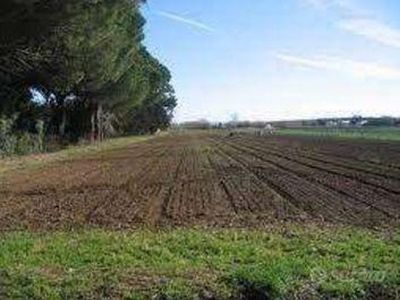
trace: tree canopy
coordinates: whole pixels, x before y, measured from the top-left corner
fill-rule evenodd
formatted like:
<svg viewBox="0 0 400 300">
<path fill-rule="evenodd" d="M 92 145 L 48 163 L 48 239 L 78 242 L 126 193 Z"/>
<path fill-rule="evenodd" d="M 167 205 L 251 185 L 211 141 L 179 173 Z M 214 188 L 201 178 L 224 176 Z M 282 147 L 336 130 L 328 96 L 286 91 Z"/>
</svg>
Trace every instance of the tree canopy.
<svg viewBox="0 0 400 300">
<path fill-rule="evenodd" d="M 140 11 L 142 0 L 2 0 L 0 6 L 0 117 L 16 118 L 15 130 L 34 131 L 37 120 L 43 120 L 47 135 L 64 139 L 75 140 L 82 138 L 101 139 L 110 134 L 143 133 L 153 132 L 169 126 L 176 103 L 174 91 L 170 83 L 171 75 L 168 69 L 149 53 L 143 44 L 145 20 Z"/>
</svg>

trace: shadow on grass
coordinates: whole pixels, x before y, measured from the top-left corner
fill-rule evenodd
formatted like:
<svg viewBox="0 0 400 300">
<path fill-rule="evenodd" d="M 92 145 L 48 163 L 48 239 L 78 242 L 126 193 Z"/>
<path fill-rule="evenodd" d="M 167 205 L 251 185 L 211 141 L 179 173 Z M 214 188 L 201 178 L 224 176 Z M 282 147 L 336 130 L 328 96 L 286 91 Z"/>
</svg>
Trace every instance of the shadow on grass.
<svg viewBox="0 0 400 300">
<path fill-rule="evenodd" d="M 270 300 L 279 298 L 279 293 L 276 289 L 272 284 L 262 284 L 245 281 L 238 281 L 238 290 L 237 295 L 235 295 L 233 300 Z"/>
</svg>

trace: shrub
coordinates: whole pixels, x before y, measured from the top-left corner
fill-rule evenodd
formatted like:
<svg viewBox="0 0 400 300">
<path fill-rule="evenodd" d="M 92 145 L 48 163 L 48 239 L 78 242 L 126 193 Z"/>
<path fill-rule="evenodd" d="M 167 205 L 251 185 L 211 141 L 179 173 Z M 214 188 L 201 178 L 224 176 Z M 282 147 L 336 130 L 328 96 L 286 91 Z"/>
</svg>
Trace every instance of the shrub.
<svg viewBox="0 0 400 300">
<path fill-rule="evenodd" d="M 15 122 L 11 119 L 0 118 L 0 156 L 2 157 L 10 155 L 14 153 L 17 143 L 17 138 L 12 133 L 12 128 L 14 123 Z"/>
<path fill-rule="evenodd" d="M 5 158 L 3 157 L 14 155 L 22 155 L 31 153 L 42 152 L 45 150 L 45 137 L 44 122 L 40 120 L 36 125 L 37 134 L 33 134 L 28 132 L 15 132 L 13 129 L 15 121 L 15 118 L 0 118 L 0 157 Z"/>
</svg>

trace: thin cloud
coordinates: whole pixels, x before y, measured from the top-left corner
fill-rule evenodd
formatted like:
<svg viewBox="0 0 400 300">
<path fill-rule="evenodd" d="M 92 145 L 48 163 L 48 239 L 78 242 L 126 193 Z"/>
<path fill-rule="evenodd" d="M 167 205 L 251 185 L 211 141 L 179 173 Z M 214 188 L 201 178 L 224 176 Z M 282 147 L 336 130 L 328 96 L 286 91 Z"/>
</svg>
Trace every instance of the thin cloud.
<svg viewBox="0 0 400 300">
<path fill-rule="evenodd" d="M 156 13 L 158 15 L 168 19 L 171 20 L 184 24 L 188 25 L 193 28 L 199 30 L 211 33 L 215 32 L 215 29 L 201 22 L 191 19 L 172 13 L 161 11 L 160 11 Z"/>
<path fill-rule="evenodd" d="M 349 31 L 357 35 L 362 36 L 368 39 L 384 45 L 394 47 L 400 49 L 400 30 L 374 20 L 368 19 L 351 19 L 339 23 L 339 28 L 344 30 Z"/>
<path fill-rule="evenodd" d="M 400 80 L 400 69 L 379 65 L 374 63 L 354 61 L 352 60 L 334 57 L 317 56 L 315 57 L 304 57 L 279 53 L 275 55 L 277 59 L 291 65 L 337 72 L 360 78 L 372 78 L 386 80 Z"/>
<path fill-rule="evenodd" d="M 304 2 L 313 7 L 318 9 L 325 8 L 336 8 L 340 10 L 343 19 L 337 23 L 338 28 L 352 33 L 359 36 L 363 36 L 363 37 L 380 44 L 400 49 L 400 29 L 398 29 L 383 23 L 376 20 L 365 10 L 356 5 L 354 1 L 350 0 L 301 0 Z"/>
<path fill-rule="evenodd" d="M 368 15 L 368 13 L 363 9 L 362 9 L 355 4 L 354 1 L 350 0 L 300 0 L 308 6 L 318 10 L 335 9 L 339 11 L 341 15 L 362 16 Z"/>
<path fill-rule="evenodd" d="M 307 5 L 317 9 L 322 9 L 326 8 L 327 5 L 329 1 L 327 0 L 302 0 L 304 4 L 305 3 Z"/>
</svg>

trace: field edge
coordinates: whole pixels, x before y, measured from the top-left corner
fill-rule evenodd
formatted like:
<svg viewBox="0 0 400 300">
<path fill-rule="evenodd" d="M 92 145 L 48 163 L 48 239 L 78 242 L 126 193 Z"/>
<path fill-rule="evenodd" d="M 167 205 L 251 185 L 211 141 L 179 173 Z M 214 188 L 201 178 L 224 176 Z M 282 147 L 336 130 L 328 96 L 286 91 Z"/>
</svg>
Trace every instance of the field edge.
<svg viewBox="0 0 400 300">
<path fill-rule="evenodd" d="M 149 140 L 156 136 L 146 135 L 144 136 L 133 136 L 109 139 L 102 142 L 97 142 L 92 144 L 88 144 L 71 146 L 63 150 L 51 153 L 33 154 L 22 156 L 15 156 L 7 158 L 0 158 L 0 178 L 5 176 L 14 171 L 25 172 L 54 163 L 59 163 L 70 160 L 94 156 L 109 151 L 115 150 Z"/>
</svg>

